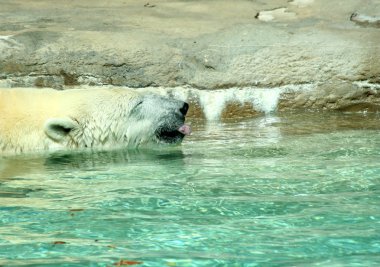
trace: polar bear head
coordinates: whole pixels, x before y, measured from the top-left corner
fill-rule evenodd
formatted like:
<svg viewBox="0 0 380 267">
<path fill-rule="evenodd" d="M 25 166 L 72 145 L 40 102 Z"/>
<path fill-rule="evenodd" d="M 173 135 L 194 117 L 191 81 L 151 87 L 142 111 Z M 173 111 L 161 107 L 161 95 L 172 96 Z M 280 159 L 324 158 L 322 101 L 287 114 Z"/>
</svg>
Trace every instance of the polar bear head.
<svg viewBox="0 0 380 267">
<path fill-rule="evenodd" d="M 11 89 L 7 90 L 0 90 L 0 113 L 4 113 L 0 118 L 0 148 L 17 152 L 22 152 L 34 150 L 54 150 L 61 149 L 138 147 L 151 144 L 179 144 L 185 136 L 191 133 L 191 129 L 185 122 L 185 118 L 189 105 L 182 101 L 168 98 L 153 94 L 141 94 L 134 91 L 123 89 L 85 89 L 58 91 L 47 89 L 40 90 L 26 89 Z"/>
</svg>

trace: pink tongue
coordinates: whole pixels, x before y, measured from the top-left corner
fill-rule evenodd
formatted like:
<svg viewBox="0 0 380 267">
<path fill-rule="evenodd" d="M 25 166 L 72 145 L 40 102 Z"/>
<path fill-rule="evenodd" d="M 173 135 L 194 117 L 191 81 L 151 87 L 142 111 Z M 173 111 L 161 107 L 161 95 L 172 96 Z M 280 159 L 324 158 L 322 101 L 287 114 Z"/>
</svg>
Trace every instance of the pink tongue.
<svg viewBox="0 0 380 267">
<path fill-rule="evenodd" d="M 180 132 L 185 135 L 190 135 L 192 131 L 190 126 L 186 124 L 182 125 L 178 130 Z"/>
</svg>

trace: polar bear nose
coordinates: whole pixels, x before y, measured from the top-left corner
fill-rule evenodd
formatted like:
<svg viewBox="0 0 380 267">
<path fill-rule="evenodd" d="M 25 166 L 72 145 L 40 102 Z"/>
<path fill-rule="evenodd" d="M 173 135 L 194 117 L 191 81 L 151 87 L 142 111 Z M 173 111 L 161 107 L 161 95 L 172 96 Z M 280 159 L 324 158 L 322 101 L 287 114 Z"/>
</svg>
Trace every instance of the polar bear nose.
<svg viewBox="0 0 380 267">
<path fill-rule="evenodd" d="M 180 107 L 180 112 L 185 116 L 189 108 L 189 105 L 185 102 L 181 108 Z"/>
</svg>

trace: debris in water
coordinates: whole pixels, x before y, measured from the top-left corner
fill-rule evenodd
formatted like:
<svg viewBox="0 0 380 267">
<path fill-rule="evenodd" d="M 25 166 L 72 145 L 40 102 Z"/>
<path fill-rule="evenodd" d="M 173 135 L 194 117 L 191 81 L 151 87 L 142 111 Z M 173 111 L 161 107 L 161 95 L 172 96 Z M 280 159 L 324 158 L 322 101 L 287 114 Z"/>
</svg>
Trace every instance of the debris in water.
<svg viewBox="0 0 380 267">
<path fill-rule="evenodd" d="M 53 245 L 60 245 L 65 244 L 68 242 L 60 241 L 55 241 L 54 240 Z"/>
<path fill-rule="evenodd" d="M 77 208 L 73 209 L 68 210 L 71 212 L 75 212 L 84 211 L 84 209 L 82 208 Z"/>
<path fill-rule="evenodd" d="M 115 263 L 114 265 L 116 266 L 131 265 L 135 265 L 142 264 L 144 263 L 140 261 L 126 260 L 120 260 L 120 261 Z"/>
</svg>

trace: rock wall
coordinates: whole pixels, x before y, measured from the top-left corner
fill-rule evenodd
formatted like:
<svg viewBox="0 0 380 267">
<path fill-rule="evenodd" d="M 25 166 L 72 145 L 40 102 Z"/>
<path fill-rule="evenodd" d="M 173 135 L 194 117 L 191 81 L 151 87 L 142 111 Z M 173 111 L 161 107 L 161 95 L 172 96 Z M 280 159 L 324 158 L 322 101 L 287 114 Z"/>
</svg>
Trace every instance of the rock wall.
<svg viewBox="0 0 380 267">
<path fill-rule="evenodd" d="M 185 86 L 200 89 L 257 88 L 274 88 L 291 85 L 311 87 L 315 90 L 288 92 L 280 96 L 279 109 L 330 109 L 379 111 L 380 105 L 380 2 L 376 0 L 357 1 L 321 0 L 276 0 L 260 1 L 238 0 L 216 0 L 193 1 L 178 0 L 156 1 L 148 3 L 137 1 L 114 0 L 106 2 L 98 0 L 59 1 L 43 0 L 37 1 L 3 0 L 0 9 L 0 86 L 26 86 L 64 88 L 68 86 L 91 85 L 108 85 L 136 87 L 160 86 L 165 87 Z"/>
</svg>

